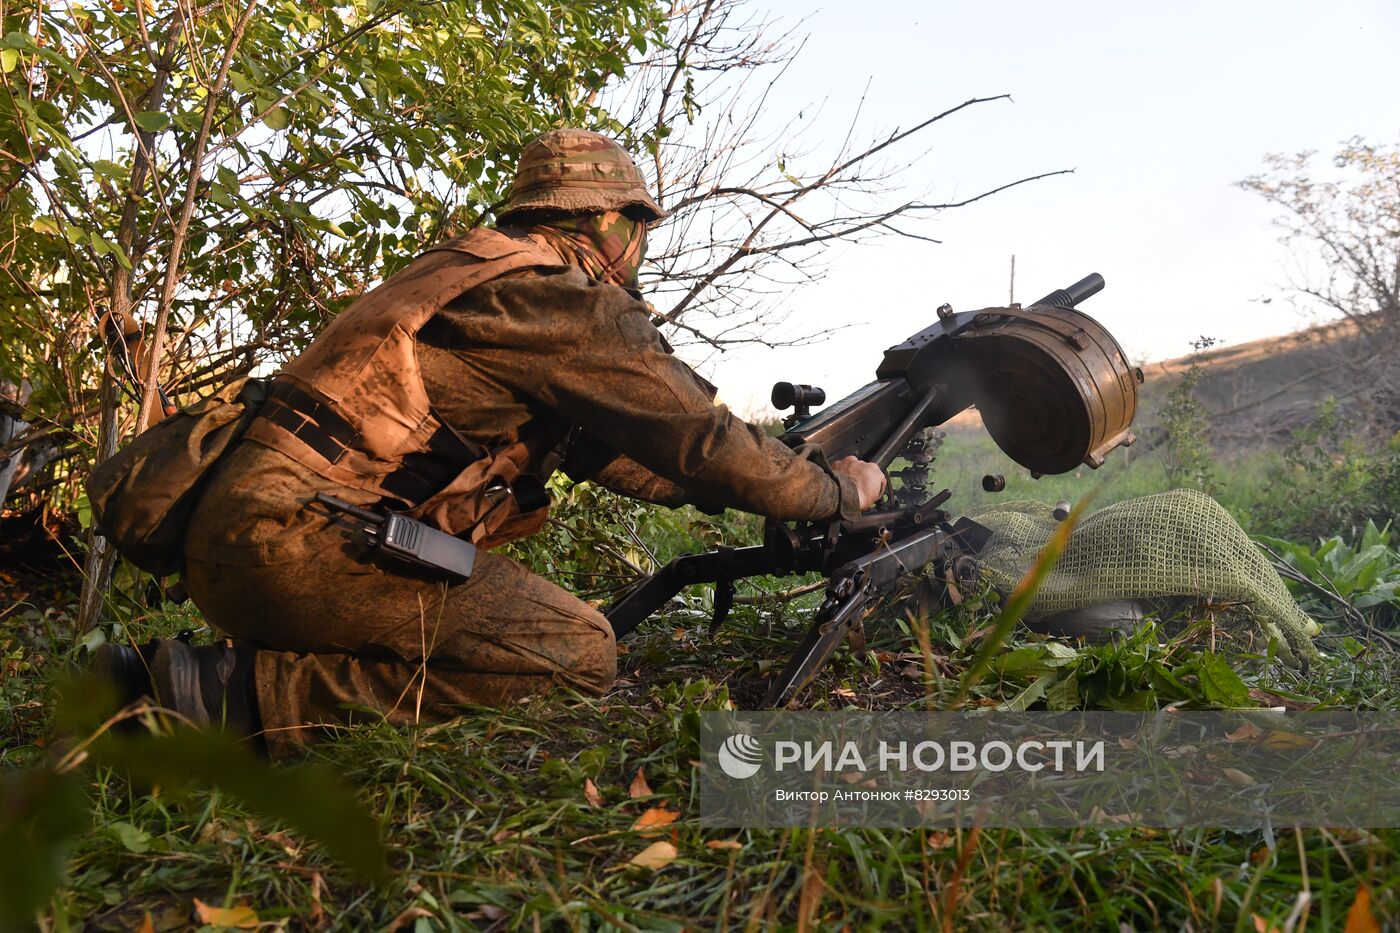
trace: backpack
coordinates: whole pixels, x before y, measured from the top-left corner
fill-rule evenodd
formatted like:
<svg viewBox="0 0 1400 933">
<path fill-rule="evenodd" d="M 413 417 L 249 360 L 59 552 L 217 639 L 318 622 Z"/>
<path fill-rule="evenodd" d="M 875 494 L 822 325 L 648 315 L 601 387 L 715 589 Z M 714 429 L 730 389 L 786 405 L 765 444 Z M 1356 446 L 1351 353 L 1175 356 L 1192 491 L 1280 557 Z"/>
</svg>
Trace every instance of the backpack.
<svg viewBox="0 0 1400 933">
<path fill-rule="evenodd" d="M 95 467 L 86 481 L 95 530 L 113 543 L 120 554 L 137 567 L 159 577 L 179 571 L 183 564 L 185 534 L 203 483 L 215 463 L 242 437 L 258 411 L 265 396 L 265 382 L 245 377 L 229 384 L 213 395 L 168 417 L 140 434 L 115 454 Z"/>
</svg>

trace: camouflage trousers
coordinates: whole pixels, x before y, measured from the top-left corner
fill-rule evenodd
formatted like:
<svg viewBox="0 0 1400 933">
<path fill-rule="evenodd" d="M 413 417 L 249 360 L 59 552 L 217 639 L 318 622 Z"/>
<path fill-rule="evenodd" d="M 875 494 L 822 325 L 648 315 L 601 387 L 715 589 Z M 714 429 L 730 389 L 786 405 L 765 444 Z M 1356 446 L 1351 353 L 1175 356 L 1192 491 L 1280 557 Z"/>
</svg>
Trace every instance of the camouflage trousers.
<svg viewBox="0 0 1400 933">
<path fill-rule="evenodd" d="M 244 565 L 190 557 L 184 578 L 191 597 L 213 626 L 256 647 L 256 699 L 268 749 L 274 757 L 290 754 L 328 727 L 380 717 L 398 725 L 452 718 L 462 705 L 503 705 L 558 683 L 597 696 L 613 682 L 617 655 L 611 628 L 602 614 L 567 592 L 499 554 L 480 552 L 471 579 L 453 586 L 370 554 L 353 530 L 329 518 L 313 532 L 316 555 L 313 559 Z"/>
</svg>

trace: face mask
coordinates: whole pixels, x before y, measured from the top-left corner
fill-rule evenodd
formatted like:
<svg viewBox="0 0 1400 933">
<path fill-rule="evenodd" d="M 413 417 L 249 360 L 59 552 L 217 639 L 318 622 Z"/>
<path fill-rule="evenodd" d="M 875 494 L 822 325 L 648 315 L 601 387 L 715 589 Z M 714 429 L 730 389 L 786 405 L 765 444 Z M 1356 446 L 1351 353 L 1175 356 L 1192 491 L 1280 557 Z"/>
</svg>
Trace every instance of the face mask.
<svg viewBox="0 0 1400 933">
<path fill-rule="evenodd" d="M 638 273 L 644 257 L 646 242 L 646 224 L 642 221 L 633 219 L 618 211 L 581 214 L 554 219 L 549 223 L 530 227 L 529 232 L 543 239 L 569 263 L 577 266 L 595 280 L 631 288 L 636 286 Z"/>
</svg>

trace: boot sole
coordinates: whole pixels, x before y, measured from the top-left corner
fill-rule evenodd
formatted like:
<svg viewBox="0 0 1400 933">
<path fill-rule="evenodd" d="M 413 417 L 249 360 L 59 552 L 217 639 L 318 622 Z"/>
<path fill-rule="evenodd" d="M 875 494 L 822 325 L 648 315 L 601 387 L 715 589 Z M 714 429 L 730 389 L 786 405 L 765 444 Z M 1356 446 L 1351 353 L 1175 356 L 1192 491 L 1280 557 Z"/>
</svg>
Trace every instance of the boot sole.
<svg viewBox="0 0 1400 933">
<path fill-rule="evenodd" d="M 181 641 L 164 641 L 158 649 L 152 663 L 152 681 L 157 693 L 157 701 L 164 707 L 184 716 L 196 725 L 209 726 L 210 718 L 205 706 L 201 689 L 200 666 L 194 649 Z"/>
</svg>

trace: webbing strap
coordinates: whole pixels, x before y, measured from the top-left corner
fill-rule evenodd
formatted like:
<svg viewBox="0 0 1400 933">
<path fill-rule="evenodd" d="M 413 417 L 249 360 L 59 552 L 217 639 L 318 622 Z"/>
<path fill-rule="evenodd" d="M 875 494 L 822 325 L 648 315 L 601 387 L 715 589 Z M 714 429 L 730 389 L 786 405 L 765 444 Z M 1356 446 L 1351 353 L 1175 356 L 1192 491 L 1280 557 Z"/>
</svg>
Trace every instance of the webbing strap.
<svg viewBox="0 0 1400 933">
<path fill-rule="evenodd" d="M 359 439 L 359 433 L 326 402 L 319 400 L 291 383 L 277 379 L 268 387 L 267 402 L 258 415 L 289 432 L 329 462 L 336 464 Z M 405 456 L 399 469 L 383 478 L 379 483 L 389 495 L 413 506 L 420 504 L 442 489 L 461 471 L 486 455 L 487 451 L 463 439 L 443 424 L 428 438 L 423 451 Z"/>
</svg>

